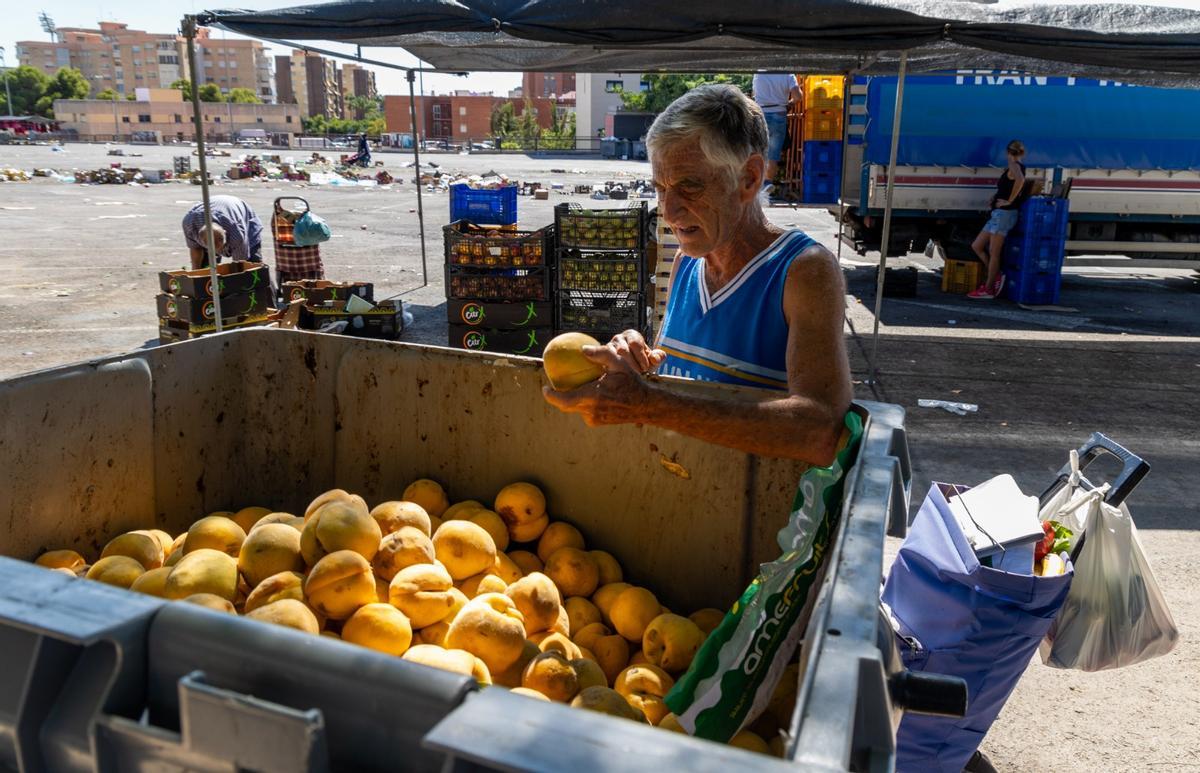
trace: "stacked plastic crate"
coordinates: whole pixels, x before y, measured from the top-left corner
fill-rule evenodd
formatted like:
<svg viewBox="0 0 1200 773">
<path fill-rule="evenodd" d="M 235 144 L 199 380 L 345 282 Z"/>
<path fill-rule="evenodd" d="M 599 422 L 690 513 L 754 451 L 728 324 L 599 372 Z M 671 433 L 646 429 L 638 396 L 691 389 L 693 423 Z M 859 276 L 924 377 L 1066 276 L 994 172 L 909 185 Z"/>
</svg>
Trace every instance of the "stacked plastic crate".
<svg viewBox="0 0 1200 773">
<path fill-rule="evenodd" d="M 655 334 L 661 328 L 667 305 L 669 292 L 669 284 L 674 262 L 680 247 L 677 236 L 661 216 L 656 216 L 656 266 L 654 272 L 654 306 L 653 313 Z"/>
<path fill-rule="evenodd" d="M 1015 302 L 1028 305 L 1048 305 L 1057 303 L 1059 299 L 1068 222 L 1069 207 L 1067 199 L 1037 196 L 1029 198 L 1021 207 L 1017 226 L 1009 233 L 1004 245 L 1003 270 L 1006 277 L 1006 296 Z"/>
<path fill-rule="evenodd" d="M 451 215 L 459 218 L 444 228 L 447 313 L 450 347 L 534 356 L 540 356 L 553 331 L 552 275 L 554 258 L 552 229 L 521 230 L 516 227 L 516 185 L 493 190 L 451 185 Z"/>
<path fill-rule="evenodd" d="M 572 204 L 560 204 L 555 207 L 555 235 L 557 242 L 557 266 L 556 323 L 559 330 L 585 332 L 602 341 L 623 330 L 634 329 L 648 333 L 647 262 L 647 208 L 644 201 L 619 209 L 584 209 Z"/>
<path fill-rule="evenodd" d="M 818 76 L 804 77 L 804 135 L 802 170 L 803 202 L 808 203 L 835 203 L 839 197 L 842 159 L 843 109 L 845 80 L 842 76 Z"/>
</svg>

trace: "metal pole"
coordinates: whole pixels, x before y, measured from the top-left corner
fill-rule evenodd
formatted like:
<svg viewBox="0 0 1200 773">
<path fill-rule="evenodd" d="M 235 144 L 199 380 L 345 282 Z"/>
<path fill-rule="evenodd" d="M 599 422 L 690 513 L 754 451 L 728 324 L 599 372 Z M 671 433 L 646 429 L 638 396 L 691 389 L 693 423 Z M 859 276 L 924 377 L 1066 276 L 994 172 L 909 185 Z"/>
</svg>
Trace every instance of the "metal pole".
<svg viewBox="0 0 1200 773">
<path fill-rule="evenodd" d="M 199 85 L 195 51 L 195 40 L 197 29 L 195 17 L 184 16 L 182 30 L 187 42 L 188 65 L 191 82 L 191 99 L 193 110 L 193 119 L 199 163 L 202 199 L 207 239 L 207 248 L 209 259 L 211 293 L 213 297 L 215 329 L 219 333 L 223 329 L 219 280 L 217 269 L 218 257 L 216 253 L 212 227 L 212 216 L 208 181 L 204 132 L 199 96 Z"/>
<path fill-rule="evenodd" d="M 5 49 L 0 46 L 0 65 L 3 69 L 5 82 L 6 106 L 8 114 L 13 115 L 17 114 L 12 103 L 9 77 L 9 70 L 6 64 L 5 53 Z"/>
<path fill-rule="evenodd" d="M 840 264 L 843 236 L 845 209 L 845 201 L 842 194 L 845 188 L 849 145 L 850 93 L 852 82 L 851 74 L 848 70 L 844 76 L 843 97 L 843 139 L 842 160 L 838 194 L 839 209 L 837 247 L 837 258 Z"/>
<path fill-rule="evenodd" d="M 418 206 L 418 214 L 420 233 L 422 265 L 423 273 L 423 287 L 428 286 L 428 274 L 422 192 L 421 171 L 419 152 L 419 142 L 417 134 L 417 126 L 415 100 L 414 85 L 416 79 L 414 71 L 410 69 L 406 73 L 410 94 L 410 110 L 416 179 Z"/>
<path fill-rule="evenodd" d="M 900 55 L 896 96 L 892 126 L 892 132 L 885 199 L 885 210 L 876 290 L 872 352 L 870 360 L 871 368 L 870 384 L 876 384 L 878 371 L 877 362 L 880 320 L 888 249 L 890 245 L 892 210 L 896 167 L 901 126 L 904 87 L 907 64 L 907 51 L 902 51 Z"/>
</svg>

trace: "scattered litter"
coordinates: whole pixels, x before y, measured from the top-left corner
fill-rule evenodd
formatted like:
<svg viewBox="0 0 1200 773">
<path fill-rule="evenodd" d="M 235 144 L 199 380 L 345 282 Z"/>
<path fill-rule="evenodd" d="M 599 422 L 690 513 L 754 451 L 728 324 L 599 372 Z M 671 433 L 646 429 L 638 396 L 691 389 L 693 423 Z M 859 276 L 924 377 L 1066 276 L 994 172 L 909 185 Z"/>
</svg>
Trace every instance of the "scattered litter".
<svg viewBox="0 0 1200 773">
<path fill-rule="evenodd" d="M 919 399 L 918 402 L 919 407 L 932 408 L 941 408 L 947 411 L 964 417 L 968 413 L 974 413 L 978 411 L 978 404 L 976 404 L 929 399 Z"/>
<path fill-rule="evenodd" d="M 16 206 L 1 206 L 0 210 L 11 211 L 23 211 L 34 210 L 34 207 Z"/>
<path fill-rule="evenodd" d="M 92 218 L 88 218 L 91 220 L 116 219 L 120 219 L 143 218 L 148 216 L 145 214 L 128 214 L 124 215 L 105 215 Z"/>
<path fill-rule="evenodd" d="M 0 182 L 14 182 L 27 181 L 31 179 L 31 175 L 24 170 L 12 168 L 4 168 L 0 170 Z"/>
</svg>

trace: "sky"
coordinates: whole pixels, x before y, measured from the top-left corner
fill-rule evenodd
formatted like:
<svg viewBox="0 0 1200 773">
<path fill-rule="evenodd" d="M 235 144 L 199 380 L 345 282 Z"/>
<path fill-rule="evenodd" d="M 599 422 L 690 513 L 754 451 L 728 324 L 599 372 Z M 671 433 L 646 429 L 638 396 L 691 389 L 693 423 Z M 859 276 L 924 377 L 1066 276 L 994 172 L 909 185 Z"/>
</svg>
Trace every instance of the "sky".
<svg viewBox="0 0 1200 773">
<path fill-rule="evenodd" d="M 38 11 L 46 11 L 58 26 L 94 28 L 100 20 L 124 22 L 132 28 L 155 32 L 177 31 L 182 15 L 212 8 L 231 7 L 259 10 L 317 1 L 313 0 L 183 0 L 170 0 L 164 3 L 148 3 L 142 0 L 40 0 L 37 4 L 21 5 L 19 12 L 5 11 L 5 23 L 0 31 L 0 46 L 5 48 L 6 64 L 13 65 L 16 60 L 15 42 L 19 40 L 48 40 L 38 21 Z M 521 84 L 521 73 L 472 73 L 465 77 L 427 73 L 422 76 L 424 93 L 445 93 L 459 88 L 504 95 Z M 408 94 L 403 72 L 373 67 L 376 71 L 378 88 L 381 94 Z M 416 59 L 399 49 L 376 48 L 363 50 L 364 57 L 407 66 L 417 64 Z M 1148 4 L 1188 8 L 1200 10 L 1200 0 L 1155 0 Z M 1025 4 L 1019 0 L 1000 0 L 995 5 L 1002 8 Z M 350 52 L 351 48 L 332 44 L 316 44 L 324 48 Z M 1094 0 L 1055 0 L 1065 4 L 1077 4 Z M 288 50 L 268 45 L 272 53 L 283 54 Z M 228 33 L 213 31 L 216 37 Z"/>
<path fill-rule="evenodd" d="M 178 30 L 183 15 L 210 9 L 235 7 L 253 10 L 262 10 L 315 1 L 309 0 L 172 0 L 161 3 L 148 3 L 142 0 L 40 0 L 36 3 L 20 4 L 4 12 L 5 22 L 0 28 L 0 47 L 5 48 L 5 62 L 9 67 L 16 64 L 16 42 L 25 40 L 48 41 L 49 37 L 41 28 L 37 15 L 44 10 L 59 27 L 95 28 L 101 20 L 127 23 L 130 28 L 160 33 Z M 521 73 L 473 73 L 465 77 L 425 73 L 422 78 L 425 93 L 445 93 L 459 88 L 506 95 L 508 91 L 521 85 Z M 408 94 L 408 87 L 403 71 L 371 67 L 376 73 L 377 87 L 381 94 Z M 408 66 L 417 64 L 416 58 L 397 48 L 371 48 L 363 50 L 363 57 Z M 350 47 L 314 42 L 318 47 L 352 53 Z M 284 54 L 291 50 L 266 44 L 273 54 Z M 239 36 L 213 29 L 212 36 L 235 38 Z"/>
</svg>

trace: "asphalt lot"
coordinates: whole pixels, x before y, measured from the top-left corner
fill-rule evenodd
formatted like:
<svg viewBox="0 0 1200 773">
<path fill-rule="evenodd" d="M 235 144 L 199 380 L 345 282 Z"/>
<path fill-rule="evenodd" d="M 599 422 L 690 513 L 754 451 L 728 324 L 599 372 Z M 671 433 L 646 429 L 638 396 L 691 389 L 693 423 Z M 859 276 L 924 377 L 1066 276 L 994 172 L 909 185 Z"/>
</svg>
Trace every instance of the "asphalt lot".
<svg viewBox="0 0 1200 773">
<path fill-rule="evenodd" d="M 914 464 L 914 508 L 932 480 L 972 484 L 1011 471 L 1027 493 L 1040 493 L 1075 445 L 1101 430 L 1151 462 L 1154 470 L 1128 502 L 1184 638 L 1174 653 L 1147 664 L 1099 674 L 1054 671 L 1035 661 L 983 745 L 1001 770 L 1180 770 L 1200 768 L 1200 700 L 1195 689 L 1200 670 L 1200 604 L 1192 590 L 1199 579 L 1200 513 L 1194 492 L 1200 458 L 1200 396 L 1200 287 L 1192 265 L 1155 269 L 1070 265 L 1064 275 L 1061 309 L 1027 310 L 1005 301 L 979 302 L 940 293 L 936 262 L 916 253 L 899 261 L 920 269 L 916 298 L 884 298 L 875 382 L 870 380 L 874 297 L 874 260 L 842 250 L 847 284 L 847 336 L 858 396 L 904 405 Z M 0 378 L 156 344 L 157 272 L 187 263 L 178 221 L 200 193 L 186 182 L 151 186 L 83 186 L 41 178 L 27 183 L 0 183 L 0 259 L 5 278 L 0 288 Z M 404 340 L 443 345 L 446 339 L 440 233 L 449 216 L 445 192 L 424 194 L 428 282 L 425 286 L 409 156 L 377 154 L 400 183 L 384 188 L 313 186 L 282 182 L 223 181 L 214 190 L 243 197 L 265 218 L 276 196 L 301 195 L 329 222 L 336 236 L 321 249 L 329 278 L 373 280 L 377 297 L 402 296 L 416 320 Z M 534 159 L 524 156 L 428 155 L 443 171 L 477 173 L 495 170 L 516 178 L 566 184 L 649 177 L 646 163 L 574 158 Z M 172 156 L 190 153 L 190 148 L 130 148 L 143 158 L 110 158 L 102 146 L 70 145 L 64 154 L 42 147 L 0 146 L 0 167 L 96 169 L 117 160 L 128 166 L 170 168 Z M 823 210 L 776 207 L 769 214 L 778 224 L 800 226 L 833 248 L 835 221 Z M 537 227 L 551 221 L 553 204 L 583 198 L 554 193 L 549 201 L 520 200 L 521 221 Z M 963 416 L 916 406 L 921 397 L 978 404 L 978 412 Z M 211 170 L 222 174 L 232 159 L 214 159 Z"/>
</svg>

